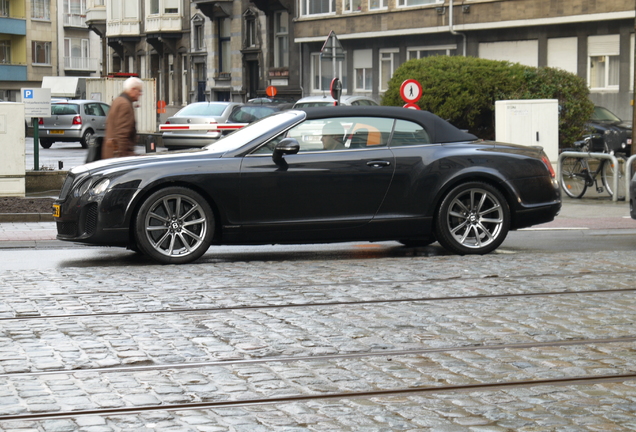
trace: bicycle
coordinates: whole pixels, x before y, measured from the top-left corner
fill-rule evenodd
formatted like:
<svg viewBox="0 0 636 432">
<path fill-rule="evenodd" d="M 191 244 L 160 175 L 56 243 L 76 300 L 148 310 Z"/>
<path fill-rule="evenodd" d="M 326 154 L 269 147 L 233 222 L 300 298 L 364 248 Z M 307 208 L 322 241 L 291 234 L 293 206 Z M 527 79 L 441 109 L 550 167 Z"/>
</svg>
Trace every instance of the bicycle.
<svg viewBox="0 0 636 432">
<path fill-rule="evenodd" d="M 572 198 L 581 198 L 586 192 L 588 187 L 595 187 L 597 192 L 602 193 L 606 190 L 612 197 L 614 193 L 613 188 L 614 175 L 618 175 L 618 198 L 625 198 L 625 164 L 627 160 L 627 156 L 622 153 L 614 153 L 608 150 L 606 144 L 603 153 L 613 154 L 618 160 L 619 164 L 618 171 L 610 159 L 600 159 L 595 170 L 591 169 L 587 158 L 580 158 L 572 156 L 568 156 L 563 159 L 561 163 L 561 177 L 560 182 L 562 188 L 567 195 Z M 576 149 L 567 149 L 572 151 L 588 152 L 591 144 L 591 137 L 587 137 L 582 140 L 574 143 Z M 599 186 L 597 177 L 600 173 L 603 186 Z"/>
</svg>

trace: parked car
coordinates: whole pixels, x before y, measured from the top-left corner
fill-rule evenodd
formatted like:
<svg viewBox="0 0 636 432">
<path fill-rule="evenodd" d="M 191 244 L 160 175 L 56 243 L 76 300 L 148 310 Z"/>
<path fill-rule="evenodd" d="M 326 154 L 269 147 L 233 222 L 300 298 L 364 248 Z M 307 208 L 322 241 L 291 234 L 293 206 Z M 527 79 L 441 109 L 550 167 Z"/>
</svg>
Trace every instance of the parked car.
<svg viewBox="0 0 636 432">
<path fill-rule="evenodd" d="M 631 154 L 632 135 L 632 122 L 625 122 L 606 108 L 598 106 L 596 106 L 590 119 L 587 123 L 588 128 L 591 129 L 591 151 L 595 152 L 612 151 L 622 153 Z"/>
<path fill-rule="evenodd" d="M 457 254 L 485 254 L 497 249 L 510 230 L 552 221 L 561 206 L 560 194 L 550 162 L 541 148 L 482 141 L 428 112 L 392 107 L 332 107 L 282 111 L 245 127 L 201 149 L 104 160 L 72 168 L 53 207 L 59 239 L 90 244 L 127 247 L 140 252 L 161 263 L 188 263 L 201 257 L 212 244 L 293 244 L 397 240 L 408 245 L 424 245 L 437 240 L 443 247 Z M 338 141 L 338 150 L 316 149 L 314 141 L 304 142 L 303 131 L 321 129 L 323 143 Z"/>
<path fill-rule="evenodd" d="M 40 118 L 38 128 L 39 140 L 41 147 L 46 149 L 51 147 L 54 142 L 80 142 L 82 148 L 87 148 L 88 144 L 92 137 L 96 132 L 104 133 L 105 129 L 107 115 L 110 108 L 108 104 L 102 102 L 90 100 L 69 100 L 67 101 L 57 101 L 51 104 L 51 117 L 45 118 Z"/>
<path fill-rule="evenodd" d="M 333 106 L 335 101 L 331 96 L 324 95 L 322 96 L 310 96 L 302 98 L 293 105 L 293 108 L 305 108 L 312 107 Z M 378 106 L 377 102 L 369 97 L 363 96 L 343 95 L 340 99 L 340 105 L 349 106 Z"/>
<path fill-rule="evenodd" d="M 286 110 L 291 108 L 293 104 L 289 103 L 249 103 L 244 105 L 236 107 L 234 109 L 228 118 L 227 123 L 251 123 L 277 112 Z"/>
<path fill-rule="evenodd" d="M 196 102 L 188 105 L 180 110 L 173 116 L 167 119 L 166 124 L 178 125 L 215 124 L 225 124 L 233 109 L 243 104 L 232 102 Z M 223 135 L 218 131 L 196 130 L 185 130 L 181 131 L 164 131 L 162 135 L 163 144 L 167 149 L 201 147 L 212 143 Z"/>
</svg>

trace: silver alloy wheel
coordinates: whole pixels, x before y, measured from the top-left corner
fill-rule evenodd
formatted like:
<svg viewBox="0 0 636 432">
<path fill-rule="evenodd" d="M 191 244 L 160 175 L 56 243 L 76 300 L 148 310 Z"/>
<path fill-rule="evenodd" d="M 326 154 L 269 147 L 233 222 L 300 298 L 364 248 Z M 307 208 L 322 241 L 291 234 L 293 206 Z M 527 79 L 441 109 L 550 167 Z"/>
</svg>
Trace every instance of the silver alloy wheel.
<svg viewBox="0 0 636 432">
<path fill-rule="evenodd" d="M 144 219 L 145 233 L 150 245 L 160 254 L 170 257 L 183 257 L 194 253 L 205 241 L 210 221 L 208 221 L 205 211 L 196 201 L 189 197 L 181 194 L 171 194 L 160 198 L 152 204 Z"/>
<path fill-rule="evenodd" d="M 480 188 L 470 188 L 457 195 L 449 205 L 446 220 L 448 231 L 457 243 L 467 248 L 476 249 L 484 248 L 496 241 L 501 233 L 504 222 L 504 211 L 498 198 L 487 190 Z"/>
</svg>

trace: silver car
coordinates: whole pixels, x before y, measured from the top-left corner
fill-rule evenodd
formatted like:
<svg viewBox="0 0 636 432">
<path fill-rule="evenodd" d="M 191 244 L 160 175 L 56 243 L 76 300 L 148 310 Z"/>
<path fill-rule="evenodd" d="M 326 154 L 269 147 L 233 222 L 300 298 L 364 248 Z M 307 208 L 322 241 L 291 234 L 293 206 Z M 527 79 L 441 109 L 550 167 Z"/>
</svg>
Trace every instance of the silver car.
<svg viewBox="0 0 636 432">
<path fill-rule="evenodd" d="M 315 107 L 330 106 L 334 105 L 335 100 L 330 96 L 325 95 L 323 96 L 311 96 L 305 97 L 299 100 L 294 104 L 293 108 L 304 108 Z M 344 95 L 340 99 L 340 105 L 349 106 L 378 106 L 379 104 L 374 100 L 366 96 Z"/>
<path fill-rule="evenodd" d="M 179 111 L 173 116 L 167 119 L 166 124 L 177 125 L 192 125 L 221 124 L 226 123 L 229 116 L 233 111 L 234 108 L 242 105 L 241 103 L 229 102 L 196 102 L 188 105 Z M 197 130 L 164 131 L 162 134 L 163 144 L 167 149 L 197 147 L 202 147 L 209 144 L 222 136 L 221 132 L 204 130 Z"/>
<path fill-rule="evenodd" d="M 50 148 L 54 142 L 80 142 L 82 148 L 87 148 L 90 140 L 95 133 L 105 134 L 106 118 L 110 107 L 106 103 L 90 100 L 69 100 L 67 101 L 58 101 L 51 104 L 51 117 L 39 119 L 39 141 L 42 148 Z"/>
</svg>

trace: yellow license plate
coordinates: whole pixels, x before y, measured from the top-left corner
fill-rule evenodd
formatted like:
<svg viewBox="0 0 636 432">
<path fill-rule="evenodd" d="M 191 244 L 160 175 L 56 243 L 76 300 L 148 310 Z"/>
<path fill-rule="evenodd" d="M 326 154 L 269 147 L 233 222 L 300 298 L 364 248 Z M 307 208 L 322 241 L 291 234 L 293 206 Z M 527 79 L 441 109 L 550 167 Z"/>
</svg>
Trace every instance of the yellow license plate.
<svg viewBox="0 0 636 432">
<path fill-rule="evenodd" d="M 60 217 L 60 205 L 56 204 L 53 204 L 52 207 L 52 216 L 55 217 Z"/>
<path fill-rule="evenodd" d="M 50 130 L 50 134 L 64 134 L 64 131 L 62 130 Z"/>
</svg>

